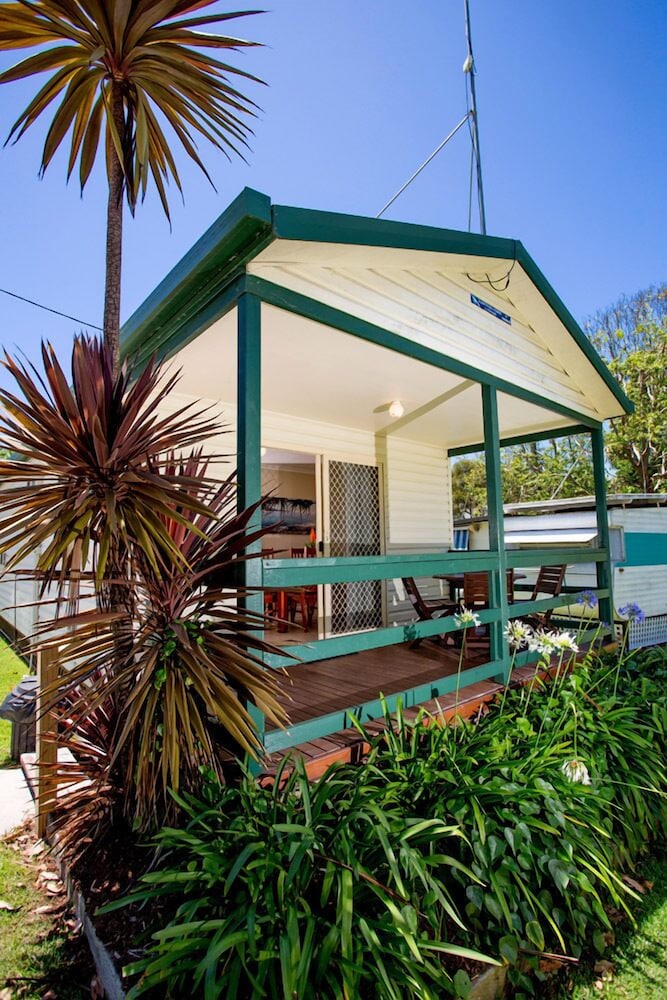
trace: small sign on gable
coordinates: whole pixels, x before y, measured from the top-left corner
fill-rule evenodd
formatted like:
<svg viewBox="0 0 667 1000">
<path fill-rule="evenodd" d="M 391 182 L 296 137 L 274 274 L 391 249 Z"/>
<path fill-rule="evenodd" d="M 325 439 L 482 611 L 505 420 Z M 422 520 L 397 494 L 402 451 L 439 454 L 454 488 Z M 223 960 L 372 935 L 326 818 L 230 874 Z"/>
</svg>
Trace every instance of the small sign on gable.
<svg viewBox="0 0 667 1000">
<path fill-rule="evenodd" d="M 495 317 L 508 324 L 511 325 L 511 317 L 505 313 L 473 294 L 470 297 L 472 303 Z"/>
</svg>

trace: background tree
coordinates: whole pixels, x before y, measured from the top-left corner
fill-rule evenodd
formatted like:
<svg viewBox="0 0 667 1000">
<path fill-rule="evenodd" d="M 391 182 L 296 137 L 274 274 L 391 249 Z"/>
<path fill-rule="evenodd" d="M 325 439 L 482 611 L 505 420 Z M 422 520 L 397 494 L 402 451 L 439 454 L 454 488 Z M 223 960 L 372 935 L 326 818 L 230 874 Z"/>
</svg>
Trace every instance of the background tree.
<svg viewBox="0 0 667 1000">
<path fill-rule="evenodd" d="M 519 445 L 501 449 L 503 503 L 523 503 L 564 497 L 590 495 L 594 490 L 590 441 L 584 436 L 575 436 L 570 438 L 552 439 L 544 442 Z M 452 492 L 454 516 L 478 516 L 486 513 L 487 505 L 485 465 L 483 455 L 457 461 L 452 468 Z"/>
<path fill-rule="evenodd" d="M 213 0 L 21 0 L 0 4 L 0 49 L 39 49 L 0 75 L 0 84 L 43 73 L 51 75 L 13 125 L 8 138 L 17 140 L 59 99 L 45 139 L 40 169 L 43 174 L 68 133 L 71 137 L 67 178 L 78 163 L 80 184 L 84 188 L 94 164 L 103 132 L 108 184 L 104 337 L 111 350 L 115 376 L 119 365 L 120 304 L 123 207 L 124 195 L 133 214 L 152 177 L 168 218 L 167 183 L 171 180 L 182 191 L 177 167 L 164 129 L 165 125 L 210 180 L 197 149 L 197 137 L 203 137 L 224 153 L 241 155 L 251 131 L 248 121 L 257 106 L 230 83 L 232 77 L 259 82 L 256 77 L 209 54 L 258 44 L 204 30 L 257 11 L 191 15 L 215 4 Z"/>
<path fill-rule="evenodd" d="M 664 491 L 667 485 L 667 285 L 663 283 L 620 298 L 617 302 L 594 315 L 585 325 L 588 336 L 609 364 L 611 370 L 636 407 L 633 414 L 613 420 L 607 428 L 606 439 L 607 454 L 612 467 L 611 485 L 616 491 L 651 493 Z"/>
<path fill-rule="evenodd" d="M 636 407 L 634 413 L 613 421 L 607 430 L 606 442 L 609 459 L 614 468 L 613 487 L 620 492 L 658 493 L 667 489 L 667 316 L 659 323 L 650 323 L 645 326 L 646 347 L 636 349 L 614 359 L 609 366 Z"/>
<path fill-rule="evenodd" d="M 598 351 L 608 363 L 617 359 L 621 360 L 633 351 L 651 348 L 654 334 L 667 320 L 667 284 L 662 283 L 640 291 L 631 296 L 623 295 L 613 304 L 593 314 L 584 324 L 584 330 Z"/>
</svg>

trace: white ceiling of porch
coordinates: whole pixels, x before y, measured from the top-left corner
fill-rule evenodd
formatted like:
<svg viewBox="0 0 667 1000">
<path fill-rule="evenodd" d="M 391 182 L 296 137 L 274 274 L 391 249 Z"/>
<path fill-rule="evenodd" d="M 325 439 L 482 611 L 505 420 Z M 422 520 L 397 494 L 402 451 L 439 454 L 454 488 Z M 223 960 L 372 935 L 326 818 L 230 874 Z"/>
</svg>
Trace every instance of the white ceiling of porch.
<svg viewBox="0 0 667 1000">
<path fill-rule="evenodd" d="M 459 377 L 271 306 L 262 305 L 262 405 L 265 410 L 334 425 L 448 447 L 482 442 L 483 434 L 480 387 Z M 174 361 L 184 372 L 177 392 L 193 397 L 219 400 L 232 405 L 236 400 L 236 314 L 233 310 L 179 351 Z M 507 436 L 566 426 L 571 420 L 511 396 L 499 394 L 500 435 Z M 401 400 L 405 411 L 403 418 L 391 419 L 387 409 L 392 400 Z"/>
</svg>

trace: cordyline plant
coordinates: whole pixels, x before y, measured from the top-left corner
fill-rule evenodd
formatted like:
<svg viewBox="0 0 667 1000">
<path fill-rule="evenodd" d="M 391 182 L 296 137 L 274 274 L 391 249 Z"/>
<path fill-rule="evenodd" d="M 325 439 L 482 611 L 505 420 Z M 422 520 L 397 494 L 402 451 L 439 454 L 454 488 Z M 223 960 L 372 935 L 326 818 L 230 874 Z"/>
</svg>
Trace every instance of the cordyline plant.
<svg viewBox="0 0 667 1000">
<path fill-rule="evenodd" d="M 62 673 L 44 694 L 60 718 L 59 742 L 89 746 L 90 753 L 78 753 L 78 765 L 57 779 L 73 786 L 71 805 L 109 818 L 122 798 L 124 816 L 140 827 L 159 822 L 170 813 L 169 788 L 194 789 L 202 767 L 220 774 L 218 744 L 259 757 L 262 748 L 247 703 L 251 702 L 277 724 L 285 723 L 274 674 L 263 667 L 259 653 L 270 649 L 256 633 L 263 619 L 244 610 L 244 593 L 237 589 L 235 568 L 261 532 L 248 529 L 256 507 L 237 513 L 235 477 L 216 481 L 198 449 L 188 458 L 175 458 L 221 429 L 199 409 L 185 406 L 165 416 L 163 404 L 178 380 L 153 361 L 141 373 L 126 365 L 114 379 L 109 349 L 97 340 L 81 337 L 74 342 L 71 385 L 50 348 L 43 349 L 44 375 L 7 357 L 4 364 L 18 384 L 20 395 L 0 389 L 2 444 L 22 456 L 0 463 L 0 477 L 7 485 L 0 493 L 0 550 L 9 554 L 8 569 L 34 553 L 37 577 L 61 613 L 38 632 L 35 650 L 56 650 Z M 78 607 L 71 585 L 98 598 L 96 608 Z M 92 784 L 75 787 L 77 774 Z"/>
<path fill-rule="evenodd" d="M 261 83 L 255 76 L 226 61 L 225 56 L 258 43 L 218 33 L 222 25 L 258 11 L 211 11 L 215 0 L 20 0 L 0 3 L 0 50 L 30 50 L 31 54 L 0 74 L 0 83 L 9 83 L 47 72 L 49 76 L 13 124 L 8 138 L 17 141 L 32 125 L 54 109 L 42 152 L 41 174 L 69 135 L 68 180 L 78 163 L 82 191 L 90 175 L 102 140 L 108 181 L 104 333 L 115 375 L 120 367 L 119 346 L 123 197 L 133 212 L 153 180 L 168 218 L 167 184 L 172 179 L 180 192 L 181 183 L 172 148 L 176 144 L 209 177 L 197 147 L 202 137 L 228 157 L 242 155 L 251 131 L 249 125 L 257 106 L 234 85 L 234 81 Z"/>
<path fill-rule="evenodd" d="M 262 531 L 247 531 L 255 506 L 236 513 L 236 483 L 232 476 L 220 484 L 209 498 L 207 515 L 193 515 L 188 504 L 177 510 L 164 523 L 185 561 L 162 556 L 156 568 L 148 558 L 138 561 L 136 584 L 137 606 L 142 610 L 135 618 L 127 656 L 115 666 L 111 680 L 104 676 L 103 664 L 113 648 L 112 634 L 99 634 L 99 615 L 85 612 L 58 622 L 69 634 L 46 637 L 41 647 L 57 646 L 61 663 L 70 663 L 70 668 L 47 695 L 56 700 L 66 693 L 67 726 L 80 740 L 91 713 L 106 712 L 109 700 L 120 703 L 109 745 L 111 771 L 118 760 L 124 761 L 126 816 L 139 828 L 170 820 L 177 810 L 169 791 L 196 791 L 203 772 L 221 775 L 224 750 L 242 750 L 256 758 L 262 753 L 255 725 L 244 702 L 251 701 L 277 726 L 287 722 L 274 673 L 266 670 L 258 654 L 274 650 L 256 634 L 263 616 L 242 610 L 244 593 L 233 586 L 234 569 L 247 544 L 261 536 Z M 167 463 L 166 473 L 207 484 L 208 462 L 195 455 L 183 461 Z M 78 712 L 71 691 L 82 692 Z"/>
<path fill-rule="evenodd" d="M 128 364 L 114 378 L 109 350 L 95 338 L 75 337 L 69 381 L 49 344 L 42 347 L 43 377 L 34 366 L 20 363 L 6 354 L 4 366 L 15 381 L 19 393 L 0 388 L 0 443 L 17 457 L 0 462 L 0 552 L 8 553 L 7 567 L 11 570 L 32 554 L 44 589 L 53 584 L 60 598 L 86 567 L 92 566 L 98 585 L 111 574 L 117 591 L 128 593 L 133 560 L 138 551 L 155 566 L 161 553 L 180 554 L 165 524 L 165 516 L 187 503 L 194 512 L 205 513 L 207 508 L 178 469 L 165 470 L 163 460 L 174 449 L 188 450 L 209 438 L 220 428 L 205 412 L 187 405 L 165 416 L 160 409 L 179 379 L 152 360 L 141 373 Z"/>
</svg>

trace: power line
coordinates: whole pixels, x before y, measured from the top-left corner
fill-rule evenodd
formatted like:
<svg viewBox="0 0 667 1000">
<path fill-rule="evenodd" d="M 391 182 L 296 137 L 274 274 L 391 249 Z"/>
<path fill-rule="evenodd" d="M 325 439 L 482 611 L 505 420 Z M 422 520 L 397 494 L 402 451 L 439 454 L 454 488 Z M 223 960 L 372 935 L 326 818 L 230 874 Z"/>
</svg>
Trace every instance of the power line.
<svg viewBox="0 0 667 1000">
<path fill-rule="evenodd" d="M 35 301 L 3 288 L 0 288 L 0 292 L 30 305 L 48 312 L 70 320 L 83 326 L 102 331 L 103 328 L 95 324 L 88 323 L 80 319 Z"/>
</svg>

